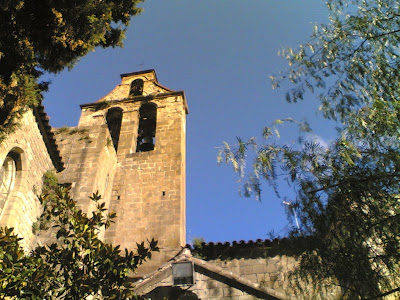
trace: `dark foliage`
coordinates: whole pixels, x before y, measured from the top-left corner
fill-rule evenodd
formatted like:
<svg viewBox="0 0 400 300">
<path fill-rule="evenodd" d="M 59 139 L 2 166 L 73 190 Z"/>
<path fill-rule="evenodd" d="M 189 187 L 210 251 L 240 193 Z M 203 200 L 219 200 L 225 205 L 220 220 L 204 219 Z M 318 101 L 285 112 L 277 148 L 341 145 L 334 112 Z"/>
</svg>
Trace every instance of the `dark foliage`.
<svg viewBox="0 0 400 300">
<path fill-rule="evenodd" d="M 121 46 L 125 31 L 129 23 L 130 17 L 138 14 L 141 10 L 135 6 L 143 0 L 85 0 L 61 1 L 45 0 L 41 1 L 29 0 L 16 1 L 12 0 L 3 0 L 0 7 L 0 137 L 15 128 L 18 119 L 27 107 L 36 105 L 42 98 L 42 92 L 48 88 L 48 83 L 39 81 L 39 76 L 45 72 L 56 73 L 66 68 L 71 68 L 79 59 L 98 46 L 105 47 Z"/>
</svg>

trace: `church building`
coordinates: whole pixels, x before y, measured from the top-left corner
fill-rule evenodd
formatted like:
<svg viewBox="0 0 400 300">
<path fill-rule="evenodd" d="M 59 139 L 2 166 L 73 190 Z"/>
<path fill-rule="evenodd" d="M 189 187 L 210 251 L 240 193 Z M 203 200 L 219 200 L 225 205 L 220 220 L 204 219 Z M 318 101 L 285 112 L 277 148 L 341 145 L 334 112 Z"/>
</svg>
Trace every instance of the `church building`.
<svg viewBox="0 0 400 300">
<path fill-rule="evenodd" d="M 27 111 L 21 120 L 21 126 L 0 144 L 0 226 L 15 227 L 15 232 L 24 238 L 22 244 L 27 251 L 41 242 L 32 230 L 32 225 L 41 214 L 41 206 L 36 195 L 41 191 L 43 174 L 49 170 L 56 171 L 60 183 L 71 185 L 70 194 L 84 212 L 91 212 L 94 208 L 89 196 L 98 191 L 106 203 L 106 207 L 117 214 L 116 222 L 103 234 L 104 241 L 131 250 L 136 249 L 136 243 L 154 238 L 161 249 L 132 276 L 135 292 L 150 299 L 296 299 L 291 292 L 285 277 L 295 264 L 294 259 L 275 251 L 285 246 L 286 240 L 204 244 L 197 248 L 186 245 L 186 194 L 185 190 L 186 166 L 186 117 L 189 111 L 184 92 L 172 90 L 160 84 L 153 69 L 121 75 L 121 82 L 107 95 L 95 102 L 81 105 L 81 116 L 77 126 L 52 129 L 43 106 Z M 332 295 L 325 294 L 323 299 L 329 299 Z"/>
</svg>

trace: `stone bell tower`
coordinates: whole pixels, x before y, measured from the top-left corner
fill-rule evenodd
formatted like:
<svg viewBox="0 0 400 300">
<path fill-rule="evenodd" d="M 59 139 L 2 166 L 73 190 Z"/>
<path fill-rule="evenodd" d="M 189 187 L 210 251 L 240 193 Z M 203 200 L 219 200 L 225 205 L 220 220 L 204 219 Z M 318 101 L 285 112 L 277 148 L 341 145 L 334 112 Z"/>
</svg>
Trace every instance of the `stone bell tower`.
<svg viewBox="0 0 400 300">
<path fill-rule="evenodd" d="M 76 138 L 75 141 L 63 142 L 62 155 L 70 157 L 62 181 L 72 182 L 72 193 L 84 209 L 91 210 L 86 197 L 97 190 L 103 195 L 111 211 L 118 213 L 115 222 L 105 234 L 105 241 L 129 249 L 136 249 L 136 243 L 156 238 L 162 251 L 151 260 L 151 265 L 158 265 L 174 256 L 181 246 L 185 246 L 185 154 L 186 115 L 188 111 L 184 92 L 171 90 L 159 84 L 154 69 L 121 75 L 121 82 L 107 95 L 96 102 L 81 105 L 82 113 L 76 132 L 83 132 L 88 135 L 87 139 Z"/>
</svg>

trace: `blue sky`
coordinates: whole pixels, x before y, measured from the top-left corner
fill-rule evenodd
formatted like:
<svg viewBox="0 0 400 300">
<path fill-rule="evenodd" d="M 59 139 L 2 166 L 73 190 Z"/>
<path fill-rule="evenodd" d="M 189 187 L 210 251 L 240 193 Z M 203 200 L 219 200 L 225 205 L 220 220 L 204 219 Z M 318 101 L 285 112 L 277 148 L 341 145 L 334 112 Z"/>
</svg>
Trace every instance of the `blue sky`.
<svg viewBox="0 0 400 300">
<path fill-rule="evenodd" d="M 312 95 L 302 103 L 288 105 L 284 99 L 284 89 L 272 91 L 268 76 L 287 67 L 285 61 L 276 54 L 284 46 L 295 46 L 307 40 L 312 31 L 313 24 L 327 21 L 327 12 L 323 1 L 317 0 L 169 0 L 149 0 L 141 5 L 145 10 L 141 15 L 133 18 L 123 48 L 107 49 L 98 49 L 85 57 L 70 71 L 65 71 L 55 76 L 51 76 L 52 84 L 44 102 L 53 127 L 77 125 L 80 113 L 79 104 L 96 101 L 114 88 L 120 81 L 119 74 L 155 68 L 160 84 L 172 89 L 185 91 L 190 112 L 187 118 L 187 240 L 201 236 L 207 241 L 221 242 L 237 240 L 266 239 L 271 229 L 277 234 L 284 234 L 288 224 L 282 202 L 265 185 L 261 202 L 239 196 L 237 178 L 230 165 L 217 166 L 217 152 L 223 141 L 235 143 L 237 135 L 246 139 L 252 136 L 260 136 L 263 127 L 272 123 L 275 119 L 289 117 L 310 119 L 317 129 L 317 134 L 324 137 L 329 135 L 328 124 L 317 119 L 315 115 L 318 105 Z M 289 190 L 283 190 L 283 194 L 293 195 Z"/>
</svg>

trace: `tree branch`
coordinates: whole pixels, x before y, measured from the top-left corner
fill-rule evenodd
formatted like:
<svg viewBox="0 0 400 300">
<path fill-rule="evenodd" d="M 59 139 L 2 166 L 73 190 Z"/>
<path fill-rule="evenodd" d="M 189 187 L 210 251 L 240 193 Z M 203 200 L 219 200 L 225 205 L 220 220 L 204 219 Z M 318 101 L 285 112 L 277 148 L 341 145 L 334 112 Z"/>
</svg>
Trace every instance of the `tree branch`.
<svg viewBox="0 0 400 300">
<path fill-rule="evenodd" d="M 389 291 L 375 296 L 370 298 L 366 298 L 362 300 L 369 300 L 376 299 L 387 296 L 389 295 L 400 291 L 400 287 L 398 287 L 394 289 Z"/>
</svg>

